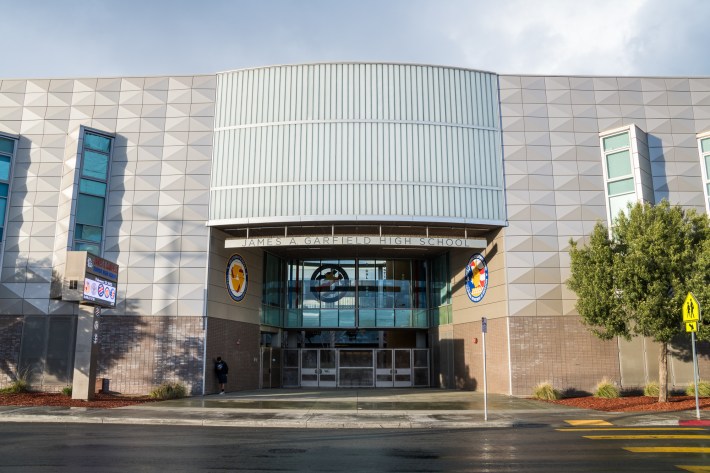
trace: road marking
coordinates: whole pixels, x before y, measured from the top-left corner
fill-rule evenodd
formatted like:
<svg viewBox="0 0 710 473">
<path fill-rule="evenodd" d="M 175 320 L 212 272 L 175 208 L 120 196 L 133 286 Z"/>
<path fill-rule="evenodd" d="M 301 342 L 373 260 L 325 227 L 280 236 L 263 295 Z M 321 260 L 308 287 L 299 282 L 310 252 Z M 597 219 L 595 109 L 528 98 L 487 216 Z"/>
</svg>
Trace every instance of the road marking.
<svg viewBox="0 0 710 473">
<path fill-rule="evenodd" d="M 564 420 L 569 424 L 575 426 L 581 426 L 585 425 L 588 426 L 611 426 L 612 424 L 604 420 L 598 419 L 585 419 L 583 420 Z"/>
<path fill-rule="evenodd" d="M 710 472 L 710 466 L 704 466 L 684 465 L 676 465 L 676 467 L 690 472 L 693 473 L 699 473 Z"/>
<path fill-rule="evenodd" d="M 696 427 L 601 427 L 599 428 L 591 427 L 589 428 L 559 428 L 555 430 L 560 431 L 568 432 L 601 431 L 612 432 L 619 431 L 706 431 L 707 429 Z"/>
<path fill-rule="evenodd" d="M 635 453 L 710 453 L 710 447 L 681 447 L 663 446 L 658 447 L 622 447 L 626 450 Z"/>
<path fill-rule="evenodd" d="M 710 435 L 685 435 L 663 434 L 650 434 L 648 435 L 596 435 L 582 436 L 585 438 L 596 440 L 626 440 L 649 439 L 710 439 Z"/>
</svg>

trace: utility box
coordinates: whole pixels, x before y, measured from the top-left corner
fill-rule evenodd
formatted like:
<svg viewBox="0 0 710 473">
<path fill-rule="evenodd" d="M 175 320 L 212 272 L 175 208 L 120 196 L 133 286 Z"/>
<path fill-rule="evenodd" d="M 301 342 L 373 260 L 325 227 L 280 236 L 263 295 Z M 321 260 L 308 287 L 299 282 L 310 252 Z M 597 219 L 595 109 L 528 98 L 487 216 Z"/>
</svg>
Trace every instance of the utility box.
<svg viewBox="0 0 710 473">
<path fill-rule="evenodd" d="M 108 378 L 96 378 L 95 385 L 95 393 L 105 393 L 103 394 L 109 393 L 110 389 L 110 379 Z"/>
</svg>

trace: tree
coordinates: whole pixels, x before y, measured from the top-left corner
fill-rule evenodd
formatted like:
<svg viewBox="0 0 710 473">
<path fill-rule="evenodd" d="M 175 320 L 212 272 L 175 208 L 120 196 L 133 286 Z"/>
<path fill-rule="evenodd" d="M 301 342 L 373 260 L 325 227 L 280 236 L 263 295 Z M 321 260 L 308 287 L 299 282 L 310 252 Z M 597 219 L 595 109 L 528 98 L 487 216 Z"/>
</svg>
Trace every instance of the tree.
<svg viewBox="0 0 710 473">
<path fill-rule="evenodd" d="M 628 208 L 628 214 L 621 212 L 614 222 L 611 232 L 600 222 L 595 225 L 586 247 L 578 247 L 575 241 L 570 241 L 571 273 L 567 286 L 579 296 L 576 307 L 584 323 L 601 339 L 610 339 L 618 335 L 627 339 L 639 335 L 651 338 L 660 344 L 659 363 L 659 402 L 666 402 L 668 393 L 667 378 L 668 343 L 682 331 L 682 304 L 689 290 L 707 291 L 708 267 L 700 256 L 709 248 L 710 227 L 706 215 L 671 205 L 665 200 L 655 206 L 645 203 L 638 203 Z"/>
</svg>

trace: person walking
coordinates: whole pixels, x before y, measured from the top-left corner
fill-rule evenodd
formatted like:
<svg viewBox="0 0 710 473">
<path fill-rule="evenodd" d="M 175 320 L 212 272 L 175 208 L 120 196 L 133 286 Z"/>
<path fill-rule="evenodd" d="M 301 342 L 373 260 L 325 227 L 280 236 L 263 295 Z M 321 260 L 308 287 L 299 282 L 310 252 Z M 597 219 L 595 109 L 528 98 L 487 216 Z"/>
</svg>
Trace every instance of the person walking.
<svg viewBox="0 0 710 473">
<path fill-rule="evenodd" d="M 220 357 L 217 357 L 215 361 L 215 371 L 220 387 L 220 394 L 223 395 L 225 394 L 225 385 L 227 381 L 228 367 L 227 363 Z"/>
</svg>

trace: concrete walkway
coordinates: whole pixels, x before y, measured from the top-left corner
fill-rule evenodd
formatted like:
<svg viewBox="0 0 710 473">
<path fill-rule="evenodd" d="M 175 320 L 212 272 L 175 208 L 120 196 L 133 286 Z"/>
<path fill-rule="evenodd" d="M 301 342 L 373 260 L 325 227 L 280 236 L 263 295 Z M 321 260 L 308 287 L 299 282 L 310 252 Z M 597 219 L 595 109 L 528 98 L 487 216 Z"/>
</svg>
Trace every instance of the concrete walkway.
<svg viewBox="0 0 710 473">
<path fill-rule="evenodd" d="M 40 422 L 169 425 L 302 428 L 429 428 L 527 427 L 545 425 L 568 428 L 570 420 L 623 426 L 678 425 L 680 421 L 695 419 L 695 410 L 657 414 L 613 413 L 572 408 L 538 401 L 495 394 L 488 394 L 488 420 L 484 420 L 484 399 L 482 393 L 477 392 L 431 389 L 360 389 L 298 390 L 275 389 L 269 390 L 234 392 L 223 395 L 201 396 L 114 409 L 0 406 L 0 422 Z M 702 412 L 703 420 L 710 420 L 710 413 Z"/>
</svg>

